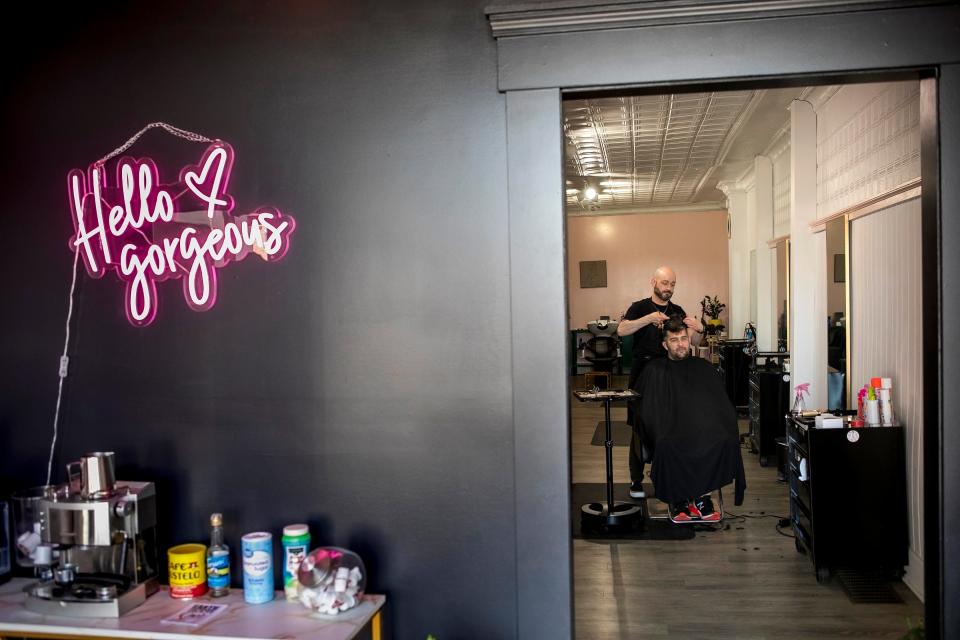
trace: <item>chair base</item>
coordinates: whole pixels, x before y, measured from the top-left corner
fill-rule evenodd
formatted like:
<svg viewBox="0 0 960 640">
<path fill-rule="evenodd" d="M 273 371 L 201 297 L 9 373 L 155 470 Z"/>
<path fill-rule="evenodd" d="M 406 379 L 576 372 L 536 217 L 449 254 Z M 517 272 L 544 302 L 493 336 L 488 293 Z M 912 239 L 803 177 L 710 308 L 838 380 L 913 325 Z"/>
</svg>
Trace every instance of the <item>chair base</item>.
<svg viewBox="0 0 960 640">
<path fill-rule="evenodd" d="M 606 503 L 597 502 L 584 504 L 581 508 L 581 520 L 584 526 L 595 528 L 600 527 L 620 529 L 634 528 L 639 520 L 641 522 L 642 510 L 640 505 L 627 502 L 618 501 L 613 503 L 611 510 Z"/>
</svg>

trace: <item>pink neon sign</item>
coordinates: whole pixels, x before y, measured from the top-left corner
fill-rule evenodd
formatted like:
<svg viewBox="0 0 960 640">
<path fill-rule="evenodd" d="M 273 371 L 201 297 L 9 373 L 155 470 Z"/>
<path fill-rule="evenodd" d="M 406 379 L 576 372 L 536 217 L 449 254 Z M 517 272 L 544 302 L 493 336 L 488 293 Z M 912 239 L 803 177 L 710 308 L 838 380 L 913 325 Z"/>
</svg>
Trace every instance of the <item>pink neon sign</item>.
<svg viewBox="0 0 960 640">
<path fill-rule="evenodd" d="M 180 172 L 177 184 L 160 184 L 156 166 L 152 159 L 123 157 L 117 163 L 115 186 L 108 185 L 103 165 L 93 164 L 86 173 L 76 168 L 68 174 L 68 188 L 75 234 L 70 240 L 71 250 L 79 252 L 90 276 L 98 278 L 113 270 L 125 284 L 125 309 L 128 320 L 136 326 L 147 326 L 155 319 L 158 309 L 157 282 L 178 278 L 182 279 L 184 296 L 189 307 L 196 311 L 209 310 L 215 304 L 217 293 L 217 271 L 233 261 L 242 260 L 252 252 L 269 261 L 279 260 L 287 252 L 295 225 L 294 219 L 273 208 L 261 207 L 248 214 L 233 217 L 234 200 L 227 192 L 234 155 L 233 147 L 223 142 L 215 142 L 208 147 L 197 165 L 186 166 Z"/>
</svg>

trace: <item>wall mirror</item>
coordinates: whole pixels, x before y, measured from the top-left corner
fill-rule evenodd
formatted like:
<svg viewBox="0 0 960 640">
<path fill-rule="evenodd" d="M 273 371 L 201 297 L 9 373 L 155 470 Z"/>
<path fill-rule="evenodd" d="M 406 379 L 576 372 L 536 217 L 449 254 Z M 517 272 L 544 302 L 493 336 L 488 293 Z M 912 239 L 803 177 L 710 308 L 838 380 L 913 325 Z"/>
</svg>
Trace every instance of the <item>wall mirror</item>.
<svg viewBox="0 0 960 640">
<path fill-rule="evenodd" d="M 826 223 L 825 228 L 826 255 L 827 327 L 827 384 L 829 409 L 844 409 L 850 406 L 849 393 L 850 376 L 849 369 L 849 268 L 848 264 L 849 232 L 848 220 L 846 216 L 839 216 Z"/>
<path fill-rule="evenodd" d="M 790 242 L 788 237 L 778 241 L 775 246 L 776 262 L 776 285 L 777 319 L 776 343 L 778 351 L 789 351 L 789 298 Z"/>
</svg>

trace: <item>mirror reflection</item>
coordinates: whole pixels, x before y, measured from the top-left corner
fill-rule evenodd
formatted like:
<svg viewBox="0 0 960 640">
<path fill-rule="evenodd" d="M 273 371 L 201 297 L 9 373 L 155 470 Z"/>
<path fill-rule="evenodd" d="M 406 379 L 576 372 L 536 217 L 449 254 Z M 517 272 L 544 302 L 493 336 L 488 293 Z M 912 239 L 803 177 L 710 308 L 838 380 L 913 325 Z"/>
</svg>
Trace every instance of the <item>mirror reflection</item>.
<svg viewBox="0 0 960 640">
<path fill-rule="evenodd" d="M 845 217 L 839 217 L 827 223 L 825 229 L 826 252 L 827 328 L 827 384 L 829 409 L 842 409 L 847 407 L 847 337 L 848 322 L 847 313 L 847 222 Z"/>
<path fill-rule="evenodd" d="M 789 337 L 789 269 L 790 265 L 789 252 L 789 239 L 785 238 L 776 243 L 776 285 L 777 315 L 777 350 L 782 352 L 788 351 Z"/>
</svg>

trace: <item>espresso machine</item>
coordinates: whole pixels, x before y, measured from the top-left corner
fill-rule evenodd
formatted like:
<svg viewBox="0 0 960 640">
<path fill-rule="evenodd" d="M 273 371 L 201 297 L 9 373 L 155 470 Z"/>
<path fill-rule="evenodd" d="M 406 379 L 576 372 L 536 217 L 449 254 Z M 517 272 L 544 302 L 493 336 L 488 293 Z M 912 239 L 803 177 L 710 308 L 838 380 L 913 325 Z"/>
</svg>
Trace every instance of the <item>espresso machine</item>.
<svg viewBox="0 0 960 640">
<path fill-rule="evenodd" d="M 32 554 L 37 581 L 27 587 L 26 609 L 45 614 L 87 617 L 118 617 L 137 606 L 158 589 L 157 580 L 156 498 L 154 484 L 149 482 L 116 481 L 114 475 L 114 456 L 112 452 L 95 452 L 67 465 L 68 483 L 47 487 L 37 506 L 41 541 Z"/>
</svg>

